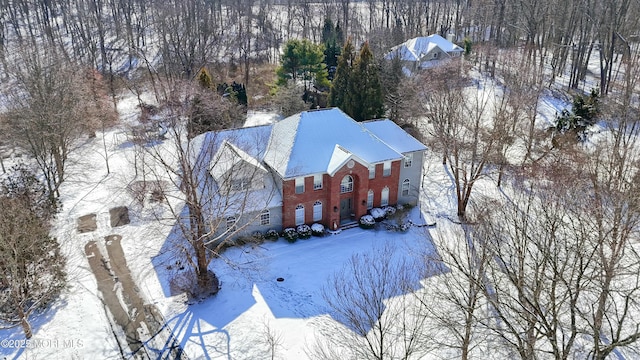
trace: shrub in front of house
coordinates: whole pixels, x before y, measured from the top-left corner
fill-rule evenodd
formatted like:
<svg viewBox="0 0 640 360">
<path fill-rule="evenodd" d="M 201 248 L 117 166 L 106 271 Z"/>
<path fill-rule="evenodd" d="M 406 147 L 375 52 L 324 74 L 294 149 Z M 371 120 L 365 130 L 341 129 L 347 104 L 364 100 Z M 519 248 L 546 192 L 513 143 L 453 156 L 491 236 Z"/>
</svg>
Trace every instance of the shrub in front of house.
<svg viewBox="0 0 640 360">
<path fill-rule="evenodd" d="M 359 222 L 359 226 L 364 229 L 370 229 L 374 227 L 376 222 L 376 221 L 372 215 L 365 215 L 360 218 Z"/>
<path fill-rule="evenodd" d="M 376 222 L 379 222 L 383 220 L 386 216 L 386 212 L 384 209 L 378 208 L 372 208 L 370 211 L 370 215 L 373 217 Z"/>
<path fill-rule="evenodd" d="M 387 217 L 388 216 L 393 216 L 396 212 L 396 207 L 392 206 L 386 206 L 382 209 L 385 211 Z"/>
<path fill-rule="evenodd" d="M 311 227 L 312 235 L 315 236 L 324 236 L 325 232 L 325 229 L 323 225 L 318 223 L 314 223 Z"/>
<path fill-rule="evenodd" d="M 299 236 L 299 238 L 303 239 L 307 239 L 311 237 L 312 233 L 311 227 L 305 224 L 301 225 L 299 225 L 296 229 L 297 232 Z"/>
<path fill-rule="evenodd" d="M 278 239 L 280 236 L 278 232 L 274 229 L 271 229 L 266 232 L 265 237 L 266 239 L 274 241 Z"/>
<path fill-rule="evenodd" d="M 252 238 L 254 239 L 256 243 L 261 243 L 263 242 L 265 238 L 265 234 L 259 231 L 257 231 L 252 234 Z"/>
<path fill-rule="evenodd" d="M 293 243 L 298 239 L 299 235 L 295 228 L 285 228 L 282 235 L 288 242 Z"/>
</svg>

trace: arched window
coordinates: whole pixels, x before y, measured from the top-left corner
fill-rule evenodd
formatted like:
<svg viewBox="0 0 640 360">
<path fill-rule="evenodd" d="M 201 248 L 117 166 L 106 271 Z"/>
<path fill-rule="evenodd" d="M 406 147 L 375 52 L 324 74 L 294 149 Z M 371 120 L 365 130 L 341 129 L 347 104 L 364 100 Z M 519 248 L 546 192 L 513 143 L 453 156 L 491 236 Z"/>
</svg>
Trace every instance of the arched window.
<svg viewBox="0 0 640 360">
<path fill-rule="evenodd" d="M 374 196 L 374 191 L 370 189 L 368 192 L 367 197 L 367 209 L 371 209 L 373 208 Z"/>
<path fill-rule="evenodd" d="M 341 184 L 341 193 L 353 192 L 353 178 L 349 175 L 347 175 L 342 179 Z"/>
<path fill-rule="evenodd" d="M 410 181 L 409 179 L 405 179 L 402 184 L 401 191 L 402 196 L 408 196 L 410 191 Z"/>
<path fill-rule="evenodd" d="M 389 203 L 389 189 L 386 185 L 381 192 L 381 206 L 387 206 Z"/>
<path fill-rule="evenodd" d="M 314 222 L 323 220 L 322 219 L 322 202 L 318 201 L 316 201 L 313 205 L 313 220 Z"/>
<path fill-rule="evenodd" d="M 305 220 L 305 213 L 304 206 L 300 204 L 296 206 L 295 211 L 295 223 L 296 225 L 300 225 L 304 224 Z"/>
</svg>

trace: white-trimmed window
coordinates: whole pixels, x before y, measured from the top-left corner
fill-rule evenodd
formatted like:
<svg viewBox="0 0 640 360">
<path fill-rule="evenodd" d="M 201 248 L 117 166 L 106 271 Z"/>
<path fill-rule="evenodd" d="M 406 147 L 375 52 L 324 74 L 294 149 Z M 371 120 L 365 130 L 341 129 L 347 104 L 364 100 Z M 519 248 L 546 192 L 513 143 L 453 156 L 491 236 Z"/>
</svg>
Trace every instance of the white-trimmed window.
<svg viewBox="0 0 640 360">
<path fill-rule="evenodd" d="M 300 204 L 296 206 L 295 211 L 295 223 L 296 225 L 300 225 L 304 224 L 305 220 L 305 210 L 303 205 L 301 204 Z"/>
<path fill-rule="evenodd" d="M 305 189 L 304 182 L 304 177 L 299 177 L 295 179 L 295 192 L 296 194 L 300 194 L 304 193 Z"/>
<path fill-rule="evenodd" d="M 236 227 L 236 217 L 234 216 L 230 216 L 226 218 L 226 227 L 227 231 L 235 231 Z"/>
<path fill-rule="evenodd" d="M 383 176 L 387 177 L 391 175 L 391 161 L 385 161 L 383 165 Z"/>
<path fill-rule="evenodd" d="M 409 179 L 405 179 L 402 184 L 401 188 L 401 192 L 402 196 L 408 196 L 410 191 L 410 181 Z"/>
<path fill-rule="evenodd" d="M 375 173 L 376 173 L 375 169 L 375 165 L 370 165 L 368 169 L 369 169 L 369 179 L 374 179 L 375 177 Z"/>
<path fill-rule="evenodd" d="M 373 208 L 374 196 L 374 191 L 370 189 L 367 194 L 367 209 L 371 209 Z"/>
<path fill-rule="evenodd" d="M 251 182 L 250 179 L 245 178 L 242 178 L 238 179 L 232 179 L 231 182 L 231 191 L 241 191 L 248 190 L 250 187 Z"/>
<path fill-rule="evenodd" d="M 267 208 L 266 210 L 263 210 L 260 215 L 260 225 L 270 225 L 270 212 Z"/>
<path fill-rule="evenodd" d="M 314 176 L 314 187 L 313 185 L 314 190 L 318 190 L 323 188 L 323 175 L 321 174 L 317 174 L 315 175 Z"/>
<path fill-rule="evenodd" d="M 408 153 L 410 154 L 406 154 L 404 160 L 404 166 L 405 168 L 413 166 L 412 165 L 413 157 L 413 153 Z"/>
<path fill-rule="evenodd" d="M 340 185 L 341 193 L 353 192 L 353 179 L 350 175 L 346 175 L 342 180 Z"/>
<path fill-rule="evenodd" d="M 389 188 L 386 186 L 382 189 L 381 194 L 381 206 L 387 206 L 389 203 Z"/>
<path fill-rule="evenodd" d="M 322 202 L 320 201 L 316 201 L 313 205 L 313 220 L 314 222 L 323 220 L 322 219 Z"/>
</svg>

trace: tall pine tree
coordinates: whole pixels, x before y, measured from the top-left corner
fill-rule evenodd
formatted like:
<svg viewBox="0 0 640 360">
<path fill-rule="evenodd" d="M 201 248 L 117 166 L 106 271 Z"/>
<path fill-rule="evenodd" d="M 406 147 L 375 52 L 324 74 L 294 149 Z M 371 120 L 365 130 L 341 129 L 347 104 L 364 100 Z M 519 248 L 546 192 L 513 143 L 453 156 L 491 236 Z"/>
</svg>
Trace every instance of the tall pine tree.
<svg viewBox="0 0 640 360">
<path fill-rule="evenodd" d="M 352 111 L 349 115 L 356 120 L 360 121 L 383 117 L 385 112 L 384 107 L 384 100 L 378 67 L 371 51 L 368 43 L 365 43 L 360 52 L 359 56 L 354 65 L 354 68 L 351 75 L 352 79 L 350 83 L 350 93 L 353 94 Z"/>
<path fill-rule="evenodd" d="M 337 107 L 351 116 L 353 99 L 350 93 L 350 84 L 352 80 L 352 73 L 356 55 L 351 39 L 348 39 L 343 48 L 341 54 L 338 59 L 337 69 L 332 84 L 329 99 L 330 106 Z"/>
</svg>

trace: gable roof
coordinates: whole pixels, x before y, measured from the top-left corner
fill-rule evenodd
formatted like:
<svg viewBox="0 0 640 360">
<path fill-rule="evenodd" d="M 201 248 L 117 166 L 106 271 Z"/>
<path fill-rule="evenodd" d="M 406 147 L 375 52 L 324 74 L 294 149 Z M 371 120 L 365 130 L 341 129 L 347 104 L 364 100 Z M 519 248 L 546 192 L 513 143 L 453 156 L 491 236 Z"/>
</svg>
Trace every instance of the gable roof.
<svg viewBox="0 0 640 360">
<path fill-rule="evenodd" d="M 445 53 L 460 53 L 464 51 L 460 46 L 456 45 L 437 34 L 435 34 L 425 37 L 418 37 L 410 39 L 403 43 L 392 48 L 390 52 L 385 56 L 389 60 L 397 57 L 401 60 L 406 61 L 420 61 L 427 54 L 437 47 Z"/>
<path fill-rule="evenodd" d="M 283 178 L 290 178 L 321 173 L 333 173 L 337 165 L 343 163 L 348 157 L 355 156 L 359 160 L 368 164 L 380 163 L 384 161 L 402 159 L 402 154 L 396 150 L 371 131 L 362 123 L 358 123 L 337 108 L 302 112 L 285 119 L 273 125 L 270 141 L 263 160 Z"/>
<path fill-rule="evenodd" d="M 227 172 L 237 169 L 243 162 L 249 164 L 260 171 L 266 174 L 267 170 L 262 165 L 260 161 L 235 145 L 230 142 L 226 139 L 224 139 L 222 145 L 221 145 L 211 161 L 210 170 L 212 176 L 218 183 L 222 180 Z"/>
</svg>

